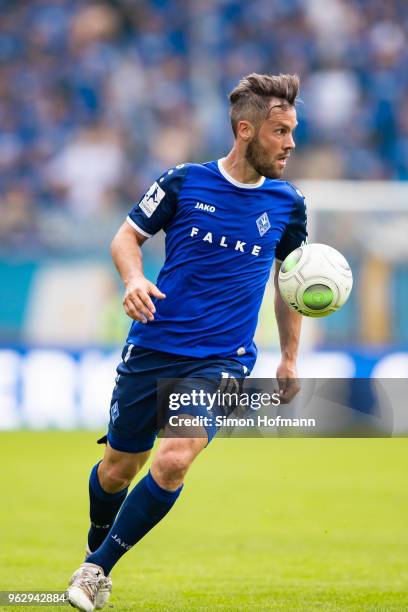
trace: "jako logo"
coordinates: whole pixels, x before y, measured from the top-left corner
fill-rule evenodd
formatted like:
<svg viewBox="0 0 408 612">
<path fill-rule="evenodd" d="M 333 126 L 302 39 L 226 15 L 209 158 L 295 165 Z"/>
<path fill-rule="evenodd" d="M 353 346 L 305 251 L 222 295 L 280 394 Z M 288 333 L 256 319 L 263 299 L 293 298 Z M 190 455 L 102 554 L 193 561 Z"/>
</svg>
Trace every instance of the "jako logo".
<svg viewBox="0 0 408 612">
<path fill-rule="evenodd" d="M 115 534 L 110 537 L 114 540 L 118 546 L 128 551 L 132 548 L 132 546 L 123 541 L 117 534 Z"/>
<path fill-rule="evenodd" d="M 202 202 L 197 202 L 195 208 L 198 209 L 209 212 L 213 213 L 216 209 L 215 206 L 207 204 L 201 203 Z"/>
</svg>

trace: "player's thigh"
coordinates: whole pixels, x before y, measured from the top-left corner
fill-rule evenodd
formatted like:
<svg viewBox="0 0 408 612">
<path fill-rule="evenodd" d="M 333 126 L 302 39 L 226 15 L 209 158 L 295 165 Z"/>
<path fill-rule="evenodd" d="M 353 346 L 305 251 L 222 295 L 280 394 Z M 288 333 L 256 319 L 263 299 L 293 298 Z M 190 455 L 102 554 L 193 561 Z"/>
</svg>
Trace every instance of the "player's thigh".
<svg viewBox="0 0 408 612">
<path fill-rule="evenodd" d="M 98 469 L 98 474 L 102 488 L 110 489 L 117 482 L 118 486 L 130 483 L 146 462 L 150 454 L 150 450 L 142 452 L 134 453 L 119 451 L 111 447 L 108 441 L 106 447 L 103 459 Z"/>
</svg>

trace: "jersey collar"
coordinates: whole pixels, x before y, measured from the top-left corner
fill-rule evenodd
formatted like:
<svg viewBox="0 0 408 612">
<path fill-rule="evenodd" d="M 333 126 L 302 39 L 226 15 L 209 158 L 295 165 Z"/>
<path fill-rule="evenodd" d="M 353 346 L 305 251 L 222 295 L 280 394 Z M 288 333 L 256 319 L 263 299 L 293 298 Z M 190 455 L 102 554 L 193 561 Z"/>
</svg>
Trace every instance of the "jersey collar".
<svg viewBox="0 0 408 612">
<path fill-rule="evenodd" d="M 240 188 L 249 189 L 254 189 L 262 186 L 265 180 L 265 178 L 263 175 L 257 183 L 244 183 L 240 182 L 235 179 L 229 174 L 227 172 L 223 166 L 223 162 L 225 158 L 222 158 L 217 161 L 218 169 L 221 174 L 227 181 L 236 186 Z"/>
</svg>

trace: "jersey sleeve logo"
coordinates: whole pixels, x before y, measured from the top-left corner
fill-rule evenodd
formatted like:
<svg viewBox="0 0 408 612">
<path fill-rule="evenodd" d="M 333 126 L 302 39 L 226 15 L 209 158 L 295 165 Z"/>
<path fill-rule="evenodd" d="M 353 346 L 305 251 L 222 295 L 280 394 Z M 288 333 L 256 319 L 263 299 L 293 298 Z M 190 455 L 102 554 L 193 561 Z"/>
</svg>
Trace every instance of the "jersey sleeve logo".
<svg viewBox="0 0 408 612">
<path fill-rule="evenodd" d="M 165 195 L 165 191 L 155 182 L 149 189 L 141 201 L 139 205 L 140 209 L 144 212 L 147 217 L 150 218 Z"/>
<path fill-rule="evenodd" d="M 119 416 L 120 412 L 119 410 L 118 401 L 116 401 L 112 406 L 110 411 L 111 413 L 111 418 L 113 423 L 115 423 L 115 422 Z"/>
<path fill-rule="evenodd" d="M 270 223 L 268 216 L 266 212 L 264 212 L 256 221 L 257 226 L 261 237 L 269 230 L 271 226 Z"/>
</svg>

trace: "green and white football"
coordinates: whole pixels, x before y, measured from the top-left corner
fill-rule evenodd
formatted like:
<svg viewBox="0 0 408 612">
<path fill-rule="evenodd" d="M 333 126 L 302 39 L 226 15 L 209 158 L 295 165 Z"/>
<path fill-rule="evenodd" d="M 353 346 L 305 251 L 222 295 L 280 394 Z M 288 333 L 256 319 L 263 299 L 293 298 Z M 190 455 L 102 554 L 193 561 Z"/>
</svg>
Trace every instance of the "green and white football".
<svg viewBox="0 0 408 612">
<path fill-rule="evenodd" d="M 348 263 L 341 253 L 328 245 L 316 243 L 312 243 L 299 247 L 287 256 L 281 266 L 279 273 L 279 287 L 282 298 L 290 308 L 305 316 L 312 317 L 324 317 L 336 311 L 344 305 L 350 294 L 353 282 L 352 272 Z"/>
</svg>

